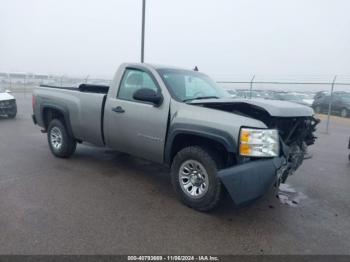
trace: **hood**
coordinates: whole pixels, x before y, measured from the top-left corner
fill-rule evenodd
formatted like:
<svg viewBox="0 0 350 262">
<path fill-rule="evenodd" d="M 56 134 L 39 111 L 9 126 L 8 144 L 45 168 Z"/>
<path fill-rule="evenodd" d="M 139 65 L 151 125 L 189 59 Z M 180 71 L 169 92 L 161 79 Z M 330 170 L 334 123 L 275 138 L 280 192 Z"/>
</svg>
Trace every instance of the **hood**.
<svg viewBox="0 0 350 262">
<path fill-rule="evenodd" d="M 11 95 L 11 94 L 4 92 L 0 92 L 0 101 L 3 101 L 15 99 L 14 96 Z"/>
<path fill-rule="evenodd" d="M 277 117 L 303 117 L 312 116 L 314 113 L 313 109 L 307 106 L 302 105 L 291 102 L 275 100 L 261 99 L 256 98 L 250 99 L 243 99 L 226 98 L 222 99 L 212 99 L 194 100 L 189 103 L 191 104 L 207 106 L 213 108 L 218 108 L 222 106 L 232 106 L 232 111 L 240 111 L 240 108 L 246 108 L 248 107 L 254 110 L 254 108 L 257 110 L 263 110 L 267 112 L 270 116 Z"/>
</svg>

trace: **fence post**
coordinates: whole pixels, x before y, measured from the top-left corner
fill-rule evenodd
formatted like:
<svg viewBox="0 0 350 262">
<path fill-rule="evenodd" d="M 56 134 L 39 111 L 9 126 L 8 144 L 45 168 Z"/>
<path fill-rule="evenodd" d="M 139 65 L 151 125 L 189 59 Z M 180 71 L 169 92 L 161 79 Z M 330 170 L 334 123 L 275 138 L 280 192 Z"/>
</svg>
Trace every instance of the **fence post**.
<svg viewBox="0 0 350 262">
<path fill-rule="evenodd" d="M 329 127 L 330 117 L 332 107 L 333 97 L 333 93 L 335 84 L 337 77 L 337 75 L 335 75 L 332 82 L 331 87 L 330 101 L 329 102 L 328 111 L 326 127 L 326 133 L 330 132 L 329 131 Z"/>
<path fill-rule="evenodd" d="M 252 97 L 252 93 L 253 83 L 255 76 L 254 74 L 250 82 L 250 100 Z"/>
</svg>

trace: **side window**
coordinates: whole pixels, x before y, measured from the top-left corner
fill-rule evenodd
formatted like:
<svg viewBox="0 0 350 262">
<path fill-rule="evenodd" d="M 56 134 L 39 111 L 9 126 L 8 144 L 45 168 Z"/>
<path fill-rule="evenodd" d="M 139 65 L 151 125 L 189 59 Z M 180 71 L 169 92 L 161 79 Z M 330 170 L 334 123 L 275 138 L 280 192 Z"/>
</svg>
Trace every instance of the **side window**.
<svg viewBox="0 0 350 262">
<path fill-rule="evenodd" d="M 124 73 L 122 81 L 119 88 L 117 97 L 120 99 L 131 101 L 135 101 L 133 98 L 133 94 L 138 90 L 142 88 L 147 88 L 152 89 L 157 92 L 158 90 L 157 86 L 152 79 L 149 74 L 143 71 L 135 69 L 127 69 Z"/>
</svg>

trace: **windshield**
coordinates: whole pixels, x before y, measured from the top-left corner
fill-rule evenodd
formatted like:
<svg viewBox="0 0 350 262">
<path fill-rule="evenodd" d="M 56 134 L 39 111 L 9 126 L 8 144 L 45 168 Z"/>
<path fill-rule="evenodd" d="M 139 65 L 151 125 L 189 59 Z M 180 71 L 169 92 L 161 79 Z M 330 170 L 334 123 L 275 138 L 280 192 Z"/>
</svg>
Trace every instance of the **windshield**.
<svg viewBox="0 0 350 262">
<path fill-rule="evenodd" d="M 213 98 L 213 99 L 218 98 L 230 97 L 228 93 L 224 89 L 219 86 L 209 77 L 201 73 L 193 71 L 186 70 L 170 69 L 159 69 L 158 71 L 171 94 L 178 100 L 183 101 L 188 101 L 196 99 Z"/>
</svg>

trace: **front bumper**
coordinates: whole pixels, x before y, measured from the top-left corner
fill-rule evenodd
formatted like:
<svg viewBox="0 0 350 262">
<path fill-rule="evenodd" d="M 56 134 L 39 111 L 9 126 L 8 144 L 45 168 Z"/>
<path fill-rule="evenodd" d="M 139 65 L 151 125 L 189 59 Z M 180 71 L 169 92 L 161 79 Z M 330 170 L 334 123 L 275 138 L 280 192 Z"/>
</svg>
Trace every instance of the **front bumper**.
<svg viewBox="0 0 350 262">
<path fill-rule="evenodd" d="M 279 179 L 282 167 L 285 160 L 283 157 L 252 161 L 232 167 L 218 171 L 218 175 L 236 205 L 242 205 L 258 198 L 271 188 Z"/>
</svg>

